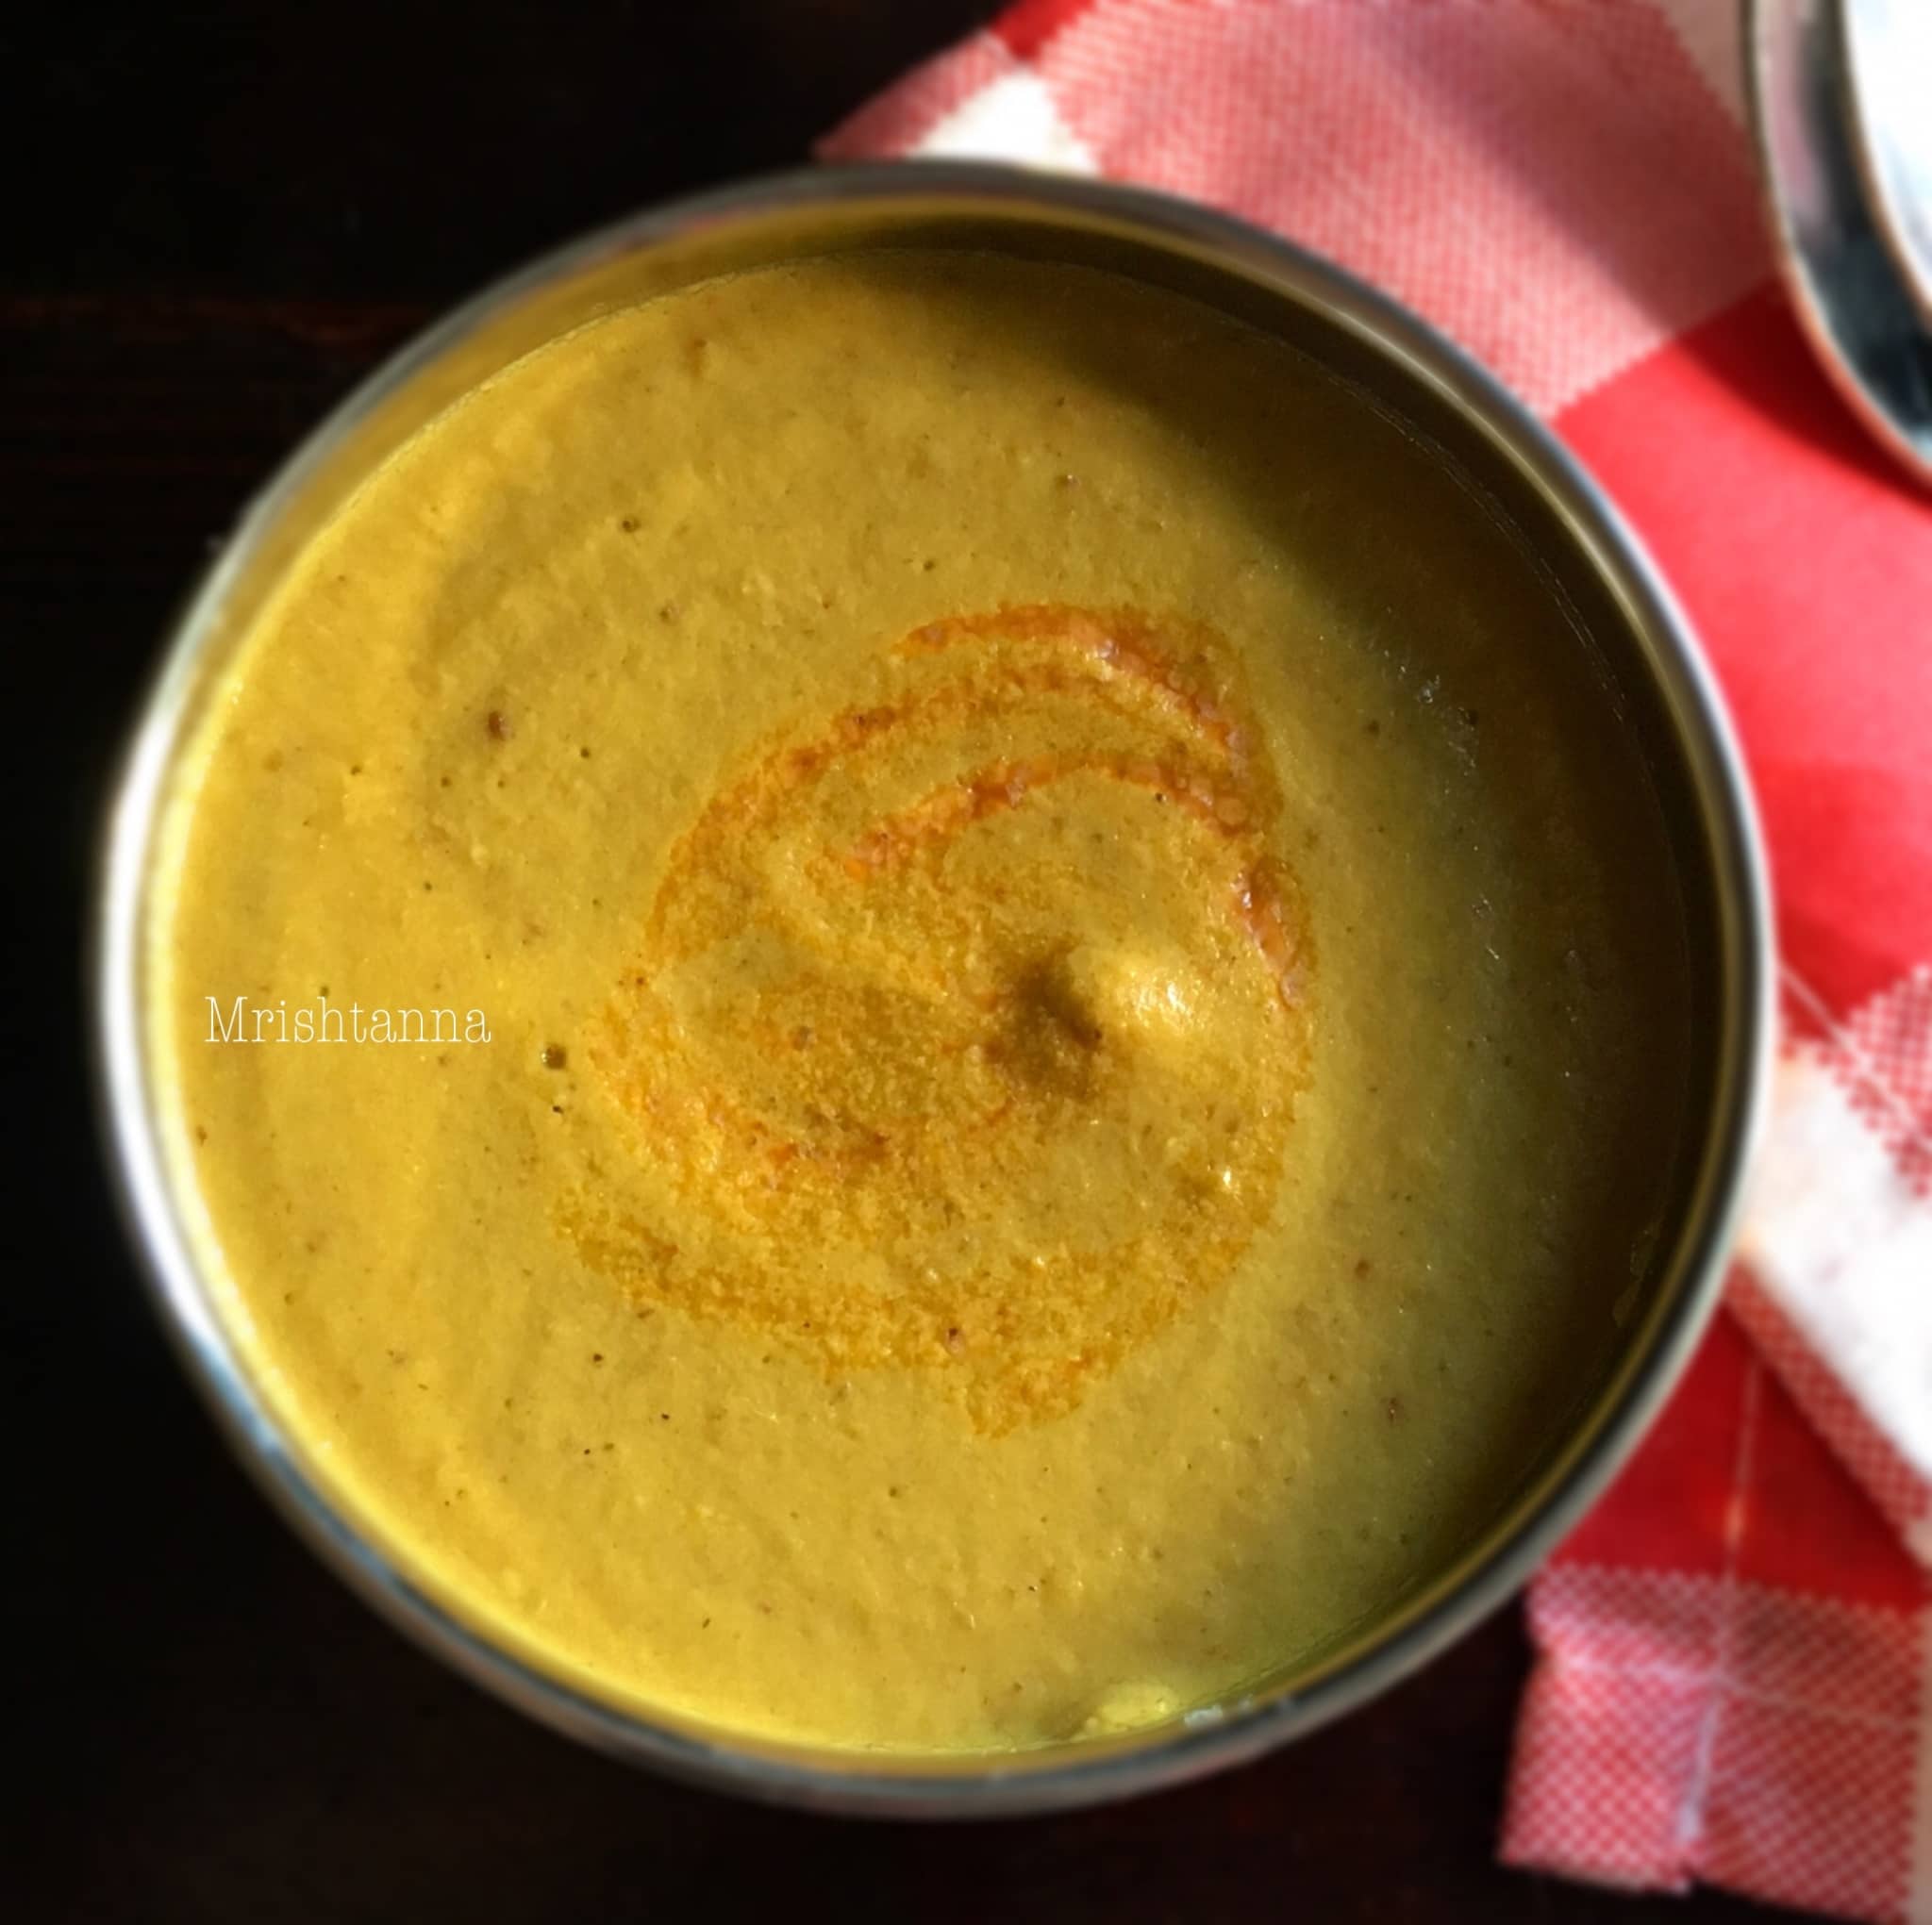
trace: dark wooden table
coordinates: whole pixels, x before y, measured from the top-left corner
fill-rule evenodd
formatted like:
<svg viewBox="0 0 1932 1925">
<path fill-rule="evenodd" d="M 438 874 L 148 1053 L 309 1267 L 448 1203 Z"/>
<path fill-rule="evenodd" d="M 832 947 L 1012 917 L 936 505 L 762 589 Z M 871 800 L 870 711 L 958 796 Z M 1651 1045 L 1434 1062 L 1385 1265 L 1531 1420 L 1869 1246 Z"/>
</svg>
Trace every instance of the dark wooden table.
<svg viewBox="0 0 1932 1925">
<path fill-rule="evenodd" d="M 979 0 L 710 0 L 685 8 L 350 5 L 41 9 L 3 30 L 0 126 L 12 190 L 0 277 L 0 474 L 13 878 L 3 1043 L 16 1158 L 2 1242 L 14 1636 L 2 1903 L 18 1918 L 239 1921 L 731 1917 L 824 1900 L 851 1918 L 1168 1918 L 1713 1920 L 1771 1916 L 1724 1897 L 1638 1900 L 1501 1871 L 1491 1852 L 1524 1645 L 1512 1612 L 1368 1712 L 1243 1773 L 1116 1810 L 969 1830 L 808 1820 L 667 1786 L 572 1749 L 457 1682 L 377 1623 L 294 1545 L 224 1456 L 152 1327 L 95 1170 L 74 957 L 103 772 L 172 605 L 246 492 L 301 430 L 380 356 L 454 297 L 563 235 L 677 190 L 802 158 L 812 135 L 990 11 Z"/>
</svg>

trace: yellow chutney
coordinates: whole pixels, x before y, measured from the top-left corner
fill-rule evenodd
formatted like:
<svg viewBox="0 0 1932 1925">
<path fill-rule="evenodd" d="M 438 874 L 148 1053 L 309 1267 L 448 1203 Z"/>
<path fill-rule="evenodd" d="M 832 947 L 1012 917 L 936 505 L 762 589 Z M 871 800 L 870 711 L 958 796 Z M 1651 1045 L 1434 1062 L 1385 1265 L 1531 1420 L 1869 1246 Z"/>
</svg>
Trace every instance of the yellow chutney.
<svg viewBox="0 0 1932 1925">
<path fill-rule="evenodd" d="M 338 1499 L 436 1595 L 551 1669 L 643 1711 L 838 1746 L 948 1751 L 1023 1748 L 1164 1720 L 1307 1664 L 1468 1547 L 1586 1402 L 1638 1295 L 1683 1119 L 1688 966 L 1661 814 L 1560 602 L 1480 499 L 1368 402 L 1291 349 L 1189 300 L 1082 268 L 910 250 L 749 271 L 608 315 L 527 356 L 451 407 L 375 472 L 302 555 L 225 672 L 169 806 L 156 961 L 166 1118 L 229 1321 L 264 1395 Z"/>
</svg>

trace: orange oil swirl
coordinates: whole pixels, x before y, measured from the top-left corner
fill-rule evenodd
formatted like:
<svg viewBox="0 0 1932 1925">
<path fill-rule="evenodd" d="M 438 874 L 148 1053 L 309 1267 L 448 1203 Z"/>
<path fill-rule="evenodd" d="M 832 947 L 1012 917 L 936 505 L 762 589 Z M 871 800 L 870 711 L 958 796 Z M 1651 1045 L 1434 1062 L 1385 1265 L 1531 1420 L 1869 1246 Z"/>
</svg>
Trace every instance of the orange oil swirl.
<svg viewBox="0 0 1932 1925">
<path fill-rule="evenodd" d="M 640 1301 L 728 1322 L 808 1350 L 834 1375 L 885 1366 L 934 1373 L 990 1433 L 1068 1411 L 1098 1378 L 1223 1281 L 1271 1208 L 1309 1050 L 1314 959 L 1304 903 L 1280 849 L 1281 793 L 1225 645 L 1200 625 L 1057 605 L 1008 608 L 926 623 L 895 645 L 892 694 L 768 748 L 707 806 L 673 851 L 635 954 L 589 1038 L 591 1059 L 664 1204 L 645 1212 L 588 1186 L 566 1205 L 562 1224 L 584 1256 Z"/>
</svg>

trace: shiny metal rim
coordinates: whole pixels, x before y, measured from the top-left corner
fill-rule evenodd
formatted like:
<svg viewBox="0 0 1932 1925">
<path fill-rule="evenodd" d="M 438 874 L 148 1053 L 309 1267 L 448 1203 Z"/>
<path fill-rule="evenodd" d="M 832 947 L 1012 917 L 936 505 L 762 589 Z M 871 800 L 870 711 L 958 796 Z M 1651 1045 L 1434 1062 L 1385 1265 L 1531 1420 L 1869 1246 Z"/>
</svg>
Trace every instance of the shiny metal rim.
<svg viewBox="0 0 1932 1925">
<path fill-rule="evenodd" d="M 1606 498 L 1560 445 L 1486 373 L 1412 316 L 1341 271 L 1272 236 L 1189 203 L 1141 191 L 978 163 L 922 163 L 805 171 L 751 181 L 651 210 L 571 244 L 476 297 L 397 354 L 326 418 L 252 506 L 179 618 L 124 761 L 109 811 L 92 935 L 95 1087 L 119 1202 L 166 1330 L 235 1452 L 291 1525 L 331 1567 L 391 1622 L 463 1674 L 539 1720 L 600 1751 L 719 1789 L 814 1809 L 899 1817 L 987 1817 L 1068 1808 L 1172 1786 L 1242 1761 L 1331 1720 L 1408 1674 L 1508 1598 L 1608 1481 L 1674 1383 L 1714 1307 L 1738 1216 L 1743 1173 L 1760 1125 L 1772 1033 L 1769 889 L 1749 788 L 1720 695 L 1668 589 Z M 193 668 L 238 568 L 322 459 L 358 422 L 488 318 L 595 263 L 682 234 L 837 203 L 990 216 L 1019 213 L 1101 221 L 1135 240 L 1204 257 L 1343 327 L 1472 422 L 1552 508 L 1641 637 L 1683 743 L 1717 874 L 1725 954 L 1724 1075 L 1695 1215 L 1641 1354 L 1591 1431 L 1469 1568 L 1442 1580 L 1371 1647 L 1298 1685 L 1274 1688 L 1182 1726 L 1054 1752 L 913 1759 L 694 1733 L 610 1705 L 504 1650 L 415 1585 L 327 1496 L 247 1377 L 213 1309 L 162 1164 L 138 995 L 143 889 L 151 836 Z"/>
<path fill-rule="evenodd" d="M 1925 103 L 1932 92 L 1932 11 L 1920 0 L 1836 0 L 1837 44 L 1851 145 L 1865 205 L 1923 328 L 1932 335 L 1932 111 Z"/>
<path fill-rule="evenodd" d="M 1774 254 L 1801 325 L 1828 378 L 1874 439 L 1921 484 L 1932 486 L 1932 337 L 1919 293 L 1902 263 L 1908 241 L 1870 196 L 1864 136 L 1855 147 L 1851 130 L 1857 127 L 1840 0 L 1748 0 L 1745 25 L 1747 91 Z"/>
</svg>

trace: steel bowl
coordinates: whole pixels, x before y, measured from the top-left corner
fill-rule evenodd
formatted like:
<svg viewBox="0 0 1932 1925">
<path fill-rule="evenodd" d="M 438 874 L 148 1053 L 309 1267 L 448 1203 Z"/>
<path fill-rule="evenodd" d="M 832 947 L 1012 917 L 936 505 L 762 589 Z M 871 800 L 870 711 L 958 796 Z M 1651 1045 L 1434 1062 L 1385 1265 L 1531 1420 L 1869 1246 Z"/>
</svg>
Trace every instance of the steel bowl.
<svg viewBox="0 0 1932 1925">
<path fill-rule="evenodd" d="M 1510 1596 L 1597 1494 L 1643 1434 L 1695 1345 L 1717 1299 L 1767 1081 L 1773 974 L 1765 869 L 1745 774 L 1713 679 L 1665 585 L 1603 494 L 1557 442 L 1481 368 L 1388 298 L 1322 260 L 1241 223 L 1153 192 L 993 166 L 918 163 L 805 171 L 734 186 L 641 214 L 567 246 L 474 299 L 399 353 L 334 410 L 250 506 L 176 621 L 117 780 L 108 821 L 92 965 L 97 1085 L 118 1196 L 164 1326 L 234 1451 L 300 1535 L 385 1617 L 455 1668 L 538 1719 L 608 1753 L 717 1787 L 811 1808 L 920 1817 L 989 1816 L 1058 1809 L 1146 1792 L 1246 1760 L 1343 1714 L 1418 1668 Z M 1152 1730 L 1023 1752 L 927 1757 L 791 1745 L 600 1701 L 410 1580 L 399 1547 L 326 1490 L 304 1441 L 275 1415 L 221 1316 L 192 1234 L 190 1185 L 162 1153 L 145 966 L 158 823 L 183 745 L 238 639 L 303 544 L 374 466 L 455 397 L 527 350 L 596 314 L 724 271 L 805 256 L 911 245 L 986 249 L 1106 267 L 1203 301 L 1293 342 L 1432 447 L 1534 555 L 1602 671 L 1607 724 L 1634 730 L 1663 813 L 1681 878 L 1694 995 L 1693 1122 L 1641 1298 L 1591 1405 L 1473 1546 L 1371 1625 L 1262 1688 Z"/>
<path fill-rule="evenodd" d="M 1932 12 L 1921 0 L 1745 0 L 1745 76 L 1774 252 L 1798 320 L 1824 370 L 1865 429 L 1923 485 L 1932 487 Z"/>
</svg>

